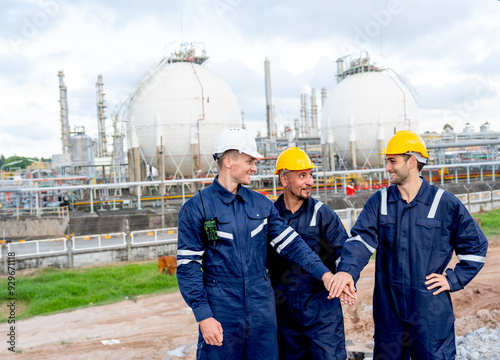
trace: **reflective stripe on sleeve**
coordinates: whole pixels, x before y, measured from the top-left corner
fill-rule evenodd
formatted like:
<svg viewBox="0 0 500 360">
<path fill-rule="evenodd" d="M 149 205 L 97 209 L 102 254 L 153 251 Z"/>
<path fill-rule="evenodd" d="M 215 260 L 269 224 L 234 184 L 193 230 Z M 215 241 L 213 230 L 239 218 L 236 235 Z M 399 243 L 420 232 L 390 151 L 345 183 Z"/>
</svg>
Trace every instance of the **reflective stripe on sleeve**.
<svg viewBox="0 0 500 360">
<path fill-rule="evenodd" d="M 340 261 L 341 263 L 341 258 L 339 257 L 335 262 L 336 268 L 338 268 Z"/>
<path fill-rule="evenodd" d="M 297 234 L 294 230 L 293 234 L 288 237 L 286 241 L 285 241 L 281 244 L 280 244 L 276 250 L 278 254 L 292 241 L 298 236 L 298 232 Z"/>
<path fill-rule="evenodd" d="M 251 232 L 251 237 L 253 237 L 262 231 L 263 227 L 268 223 L 268 221 L 266 217 L 261 224 Z"/>
<path fill-rule="evenodd" d="M 353 241 L 359 241 L 364 244 L 367 249 L 373 254 L 374 253 L 376 249 L 375 248 L 371 246 L 358 235 L 354 237 L 352 237 L 346 240 L 346 242 Z"/>
<path fill-rule="evenodd" d="M 441 198 L 444 192 L 444 190 L 440 188 L 437 192 L 432 203 L 431 208 L 427 217 L 428 218 L 434 218 Z"/>
<path fill-rule="evenodd" d="M 181 260 L 177 260 L 177 266 L 179 266 L 187 264 L 191 262 L 195 262 L 201 264 L 202 264 L 202 262 L 201 260 L 187 259 L 179 259 Z"/>
<path fill-rule="evenodd" d="M 323 204 L 321 201 L 318 201 L 315 206 L 314 208 L 314 212 L 309 226 L 316 226 L 316 221 L 317 213 L 319 209 Z"/>
<path fill-rule="evenodd" d="M 471 261 L 480 263 L 484 263 L 485 261 L 485 257 L 481 256 L 473 255 L 457 255 L 458 259 L 460 260 Z"/>
<path fill-rule="evenodd" d="M 381 190 L 381 215 L 387 215 L 387 188 L 385 188 Z"/>
<path fill-rule="evenodd" d="M 177 252 L 177 256 L 198 256 L 202 257 L 205 251 L 201 251 L 183 250 L 178 250 Z"/>
<path fill-rule="evenodd" d="M 228 239 L 233 240 L 233 234 L 225 232 L 219 231 L 217 231 L 217 235 L 220 237 Z"/>
<path fill-rule="evenodd" d="M 287 226 L 289 227 L 285 230 L 277 237 L 273 240 L 272 240 L 270 244 L 274 247 L 274 246 L 287 236 L 289 233 L 293 231 L 293 228 L 289 226 Z"/>
</svg>

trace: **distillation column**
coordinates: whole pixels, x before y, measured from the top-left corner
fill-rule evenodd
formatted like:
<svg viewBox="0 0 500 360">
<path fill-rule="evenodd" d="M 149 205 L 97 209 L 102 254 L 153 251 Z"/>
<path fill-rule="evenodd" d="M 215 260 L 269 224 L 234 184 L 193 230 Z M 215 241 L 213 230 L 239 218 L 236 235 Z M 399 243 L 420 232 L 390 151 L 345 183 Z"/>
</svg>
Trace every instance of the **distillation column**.
<svg viewBox="0 0 500 360">
<path fill-rule="evenodd" d="M 318 124 L 316 97 L 316 92 L 314 88 L 311 91 L 311 131 L 309 135 L 312 137 L 317 137 L 318 135 Z"/>
<path fill-rule="evenodd" d="M 67 89 L 64 82 L 64 74 L 62 70 L 58 72 L 59 81 L 60 99 L 60 112 L 61 130 L 61 134 L 62 146 L 63 154 L 71 154 L 71 148 L 70 129 L 68 117 Z"/>
<path fill-rule="evenodd" d="M 98 127 L 98 156 L 103 157 L 108 156 L 107 149 L 107 143 L 105 131 L 105 116 L 104 111 L 106 106 L 104 100 L 103 83 L 102 79 L 102 75 L 98 75 L 98 80 L 96 84 L 97 92 L 97 105 Z"/>
</svg>

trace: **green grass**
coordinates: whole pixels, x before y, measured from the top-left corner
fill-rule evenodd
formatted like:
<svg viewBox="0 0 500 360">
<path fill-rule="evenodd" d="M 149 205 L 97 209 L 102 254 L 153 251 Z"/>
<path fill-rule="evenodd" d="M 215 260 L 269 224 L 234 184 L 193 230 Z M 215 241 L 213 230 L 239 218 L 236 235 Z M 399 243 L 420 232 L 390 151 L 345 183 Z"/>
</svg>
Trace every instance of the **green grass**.
<svg viewBox="0 0 500 360">
<path fill-rule="evenodd" d="M 486 236 L 493 236 L 500 235 L 500 209 L 490 211 L 472 214 L 473 216 L 481 219 L 481 227 L 483 231 Z"/>
<path fill-rule="evenodd" d="M 164 292 L 171 292 L 178 289 L 176 276 L 159 275 L 156 262 L 147 262 L 149 263 L 118 265 L 120 266 L 97 267 L 82 269 L 63 270 L 55 269 L 40 269 L 28 275 L 15 275 L 16 320 L 39 315 L 45 315 L 65 310 L 69 310 L 96 305 L 101 305 L 123 300 L 127 297 L 132 301 L 135 296 Z M 7 299 L 11 297 L 8 292 L 8 278 L 3 276 L 0 280 L 0 299 Z M 0 322 L 5 322 L 9 315 L 8 302 L 2 301 L 0 305 Z"/>
</svg>

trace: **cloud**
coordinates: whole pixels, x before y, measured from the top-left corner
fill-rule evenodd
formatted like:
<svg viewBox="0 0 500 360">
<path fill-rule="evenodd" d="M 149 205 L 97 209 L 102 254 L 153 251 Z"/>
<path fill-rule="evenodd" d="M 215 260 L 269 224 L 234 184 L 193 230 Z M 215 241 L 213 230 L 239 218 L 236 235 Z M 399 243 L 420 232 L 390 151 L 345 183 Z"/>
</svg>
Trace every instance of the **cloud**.
<svg viewBox="0 0 500 360">
<path fill-rule="evenodd" d="M 500 26 L 497 19 L 499 2 L 490 0 L 443 2 L 396 0 L 362 0 L 357 2 L 280 0 L 271 2 L 262 0 L 198 0 L 186 2 L 178 0 L 117 1 L 75 0 L 8 0 L 0 3 L 0 88 L 5 99 L 0 105 L 0 133 L 5 134 L 2 150 L 30 152 L 47 156 L 60 151 L 59 95 L 57 71 L 64 70 L 68 94 L 70 125 L 85 125 L 87 134 L 97 136 L 96 83 L 98 74 L 103 75 L 107 119 L 119 109 L 141 79 L 165 56 L 169 56 L 184 41 L 195 41 L 206 48 L 210 59 L 205 65 L 224 79 L 234 91 L 249 126 L 265 134 L 266 120 L 264 73 L 264 58 L 271 59 L 272 93 L 279 124 L 293 124 L 293 119 L 300 116 L 300 93 L 315 87 L 319 106 L 322 88 L 326 87 L 330 93 L 336 85 L 336 58 L 351 54 L 356 56 L 363 50 L 368 50 L 372 60 L 381 66 L 393 69 L 417 91 L 421 123 L 442 128 L 442 123 L 452 118 L 458 122 L 491 120 L 494 129 L 499 111 L 500 45 L 496 39 Z M 29 130 L 21 134 L 22 125 Z M 108 134 L 112 125 L 108 120 Z"/>
</svg>

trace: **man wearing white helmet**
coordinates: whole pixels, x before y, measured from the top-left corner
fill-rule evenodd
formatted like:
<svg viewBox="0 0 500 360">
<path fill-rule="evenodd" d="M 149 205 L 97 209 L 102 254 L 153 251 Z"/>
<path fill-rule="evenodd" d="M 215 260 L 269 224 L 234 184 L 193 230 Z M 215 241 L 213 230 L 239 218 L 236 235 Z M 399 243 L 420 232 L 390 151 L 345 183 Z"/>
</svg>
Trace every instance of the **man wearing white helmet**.
<svg viewBox="0 0 500 360">
<path fill-rule="evenodd" d="M 255 140 L 245 129 L 226 129 L 217 138 L 214 153 L 220 172 L 211 185 L 185 203 L 179 213 L 178 236 L 178 267 L 177 274 L 180 291 L 199 323 L 198 359 L 278 359 L 277 340 L 277 330 L 274 295 L 266 268 L 266 254 L 268 244 L 282 256 L 300 265 L 329 288 L 333 275 L 301 238 L 278 214 L 271 201 L 262 195 L 240 185 L 249 185 L 251 176 L 256 172 L 256 160 L 263 157 L 257 152 Z"/>
</svg>

